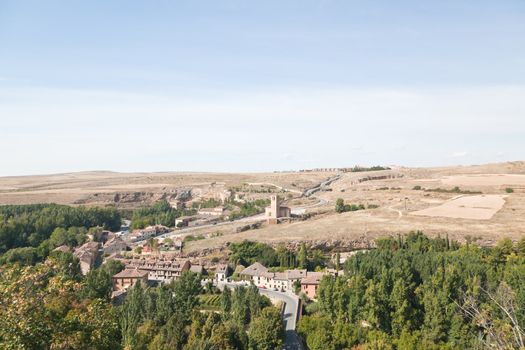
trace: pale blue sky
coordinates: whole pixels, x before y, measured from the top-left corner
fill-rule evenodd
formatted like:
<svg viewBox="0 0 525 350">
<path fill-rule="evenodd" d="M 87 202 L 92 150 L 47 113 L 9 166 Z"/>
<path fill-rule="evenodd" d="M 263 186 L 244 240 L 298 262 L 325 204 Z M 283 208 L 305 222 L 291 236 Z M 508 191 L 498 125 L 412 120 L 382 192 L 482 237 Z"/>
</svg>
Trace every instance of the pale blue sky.
<svg viewBox="0 0 525 350">
<path fill-rule="evenodd" d="M 481 163 L 525 159 L 525 1 L 258 1 L 47 1 L 0 0 L 0 176 L 102 169 L 120 171 L 196 170 L 211 171 L 257 171 L 365 164 L 393 164 L 419 166 Z"/>
</svg>

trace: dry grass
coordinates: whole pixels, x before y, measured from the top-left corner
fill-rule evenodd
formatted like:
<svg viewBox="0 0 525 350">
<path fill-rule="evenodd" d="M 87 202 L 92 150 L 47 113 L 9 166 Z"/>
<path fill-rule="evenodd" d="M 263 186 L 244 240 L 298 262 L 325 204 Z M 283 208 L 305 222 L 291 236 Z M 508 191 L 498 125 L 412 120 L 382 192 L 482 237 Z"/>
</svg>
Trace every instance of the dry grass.
<svg viewBox="0 0 525 350">
<path fill-rule="evenodd" d="M 310 206 L 308 212 L 323 213 L 306 221 L 275 225 L 265 225 L 260 229 L 235 234 L 236 228 L 244 224 L 238 223 L 194 230 L 193 234 L 203 234 L 221 232 L 223 236 L 192 242 L 188 245 L 187 250 L 217 247 L 229 242 L 250 239 L 273 243 L 285 241 L 306 240 L 327 240 L 334 239 L 353 240 L 363 237 L 370 239 L 391 234 L 406 233 L 412 230 L 422 230 L 429 235 L 448 234 L 452 238 L 461 239 L 468 235 L 481 237 L 486 244 L 490 244 L 505 236 L 517 239 L 525 234 L 525 162 L 508 163 L 466 167 L 428 168 L 399 168 L 392 171 L 403 175 L 402 178 L 369 181 L 356 183 L 356 178 L 366 175 L 362 173 L 348 173 L 330 186 L 331 191 L 319 192 L 315 195 L 330 202 L 325 206 Z M 253 174 L 177 173 L 143 173 L 125 174 L 104 172 L 82 173 L 23 177 L 0 178 L 0 204 L 50 202 L 69 204 L 83 198 L 90 198 L 88 204 L 101 205 L 110 204 L 115 193 L 144 191 L 159 194 L 190 188 L 205 194 L 248 183 L 271 183 L 288 188 L 301 190 L 318 183 L 334 174 L 328 173 L 275 173 Z M 359 204 L 377 204 L 380 208 L 340 214 L 334 213 L 334 200 L 341 197 L 348 203 Z M 420 191 L 412 189 L 417 185 L 427 188 L 450 188 L 458 186 L 465 190 L 482 192 L 484 196 L 466 196 L 453 200 L 458 194 Z M 291 200 L 287 203 L 293 208 L 309 206 L 317 201 L 311 200 Z M 504 187 L 514 187 L 514 193 L 506 195 Z M 433 214 L 429 216 L 411 215 L 415 212 Z M 500 206 L 503 194 L 505 203 Z"/>
<path fill-rule="evenodd" d="M 503 206 L 505 204 L 504 195 L 478 195 L 474 196 L 468 196 L 455 198 L 438 206 L 425 209 L 409 213 L 410 215 L 414 215 L 436 217 L 442 217 L 466 219 L 485 220 L 491 219 Z"/>
<path fill-rule="evenodd" d="M 157 194 L 172 193 L 182 189 L 191 189 L 204 194 L 223 191 L 231 187 L 253 182 L 269 183 L 288 188 L 300 190 L 314 185 L 330 176 L 330 173 L 310 173 L 298 175 L 297 173 L 254 173 L 238 174 L 216 173 L 124 173 L 102 172 L 82 172 L 78 173 L 14 177 L 6 177 L 0 178 L 0 204 L 19 204 L 46 203 L 73 204 L 80 200 L 84 201 L 88 204 L 99 205 L 112 204 L 113 198 L 116 193 L 124 193 L 145 192 Z"/>
</svg>

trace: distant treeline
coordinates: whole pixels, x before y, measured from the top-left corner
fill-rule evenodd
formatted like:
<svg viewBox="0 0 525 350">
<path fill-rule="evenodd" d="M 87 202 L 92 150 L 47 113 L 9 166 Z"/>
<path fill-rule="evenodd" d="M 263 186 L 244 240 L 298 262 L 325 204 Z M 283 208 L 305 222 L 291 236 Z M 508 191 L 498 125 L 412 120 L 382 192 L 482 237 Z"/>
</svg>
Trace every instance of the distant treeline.
<svg viewBox="0 0 525 350">
<path fill-rule="evenodd" d="M 37 204 L 33 205 L 14 205 L 0 206 L 0 254 L 4 253 L 10 249 L 24 247 L 38 247 L 47 240 L 56 228 L 69 229 L 74 227 L 88 229 L 92 227 L 100 227 L 110 230 L 118 230 L 121 224 L 121 218 L 119 212 L 113 208 L 85 207 L 75 207 L 53 204 Z"/>
<path fill-rule="evenodd" d="M 391 168 L 377 165 L 376 166 L 368 167 L 355 166 L 352 168 L 348 170 L 351 172 L 357 172 L 376 171 L 387 170 L 391 170 Z"/>
<path fill-rule="evenodd" d="M 413 190 L 422 190 L 426 192 L 450 193 L 459 194 L 482 194 L 482 192 L 481 191 L 477 191 L 463 190 L 459 187 L 457 186 L 451 189 L 433 188 L 429 189 L 423 188 L 419 185 L 413 186 Z"/>
<path fill-rule="evenodd" d="M 181 216 L 188 215 L 192 215 L 196 213 L 196 209 L 180 209 L 172 208 L 167 200 L 161 200 L 151 206 L 145 206 L 135 210 L 132 213 L 131 222 L 131 229 L 141 229 L 151 225 L 159 224 L 164 226 L 173 227 L 175 224 L 175 219 Z"/>
</svg>

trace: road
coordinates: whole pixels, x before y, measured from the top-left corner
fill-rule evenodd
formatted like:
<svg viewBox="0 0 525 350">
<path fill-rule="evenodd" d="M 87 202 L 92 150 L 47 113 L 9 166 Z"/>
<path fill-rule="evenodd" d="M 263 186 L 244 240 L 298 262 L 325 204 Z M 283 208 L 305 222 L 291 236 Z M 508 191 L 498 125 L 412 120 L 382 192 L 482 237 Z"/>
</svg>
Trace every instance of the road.
<svg viewBox="0 0 525 350">
<path fill-rule="evenodd" d="M 182 234 L 190 233 L 190 232 L 205 228 L 217 227 L 234 223 L 250 223 L 261 222 L 265 220 L 264 212 L 261 214 L 257 214 L 253 216 L 246 217 L 231 221 L 218 222 L 214 224 L 208 224 L 190 227 L 178 229 L 178 230 L 155 236 L 155 238 L 159 238 L 176 237 Z M 143 238 L 143 240 L 137 241 L 134 243 L 142 243 L 148 240 Z"/>
<path fill-rule="evenodd" d="M 304 213 L 306 209 L 321 206 L 328 204 L 331 202 L 313 195 L 316 192 L 320 190 L 323 186 L 327 186 L 341 178 L 343 174 L 338 174 L 330 178 L 311 188 L 304 191 L 300 191 L 295 189 L 286 188 L 272 183 L 249 183 L 249 185 L 266 185 L 273 186 L 281 190 L 298 194 L 302 196 L 318 199 L 319 202 L 300 207 L 293 208 L 293 211 L 297 213 Z M 232 221 L 217 222 L 217 223 L 184 228 L 156 236 L 158 238 L 176 237 L 182 234 L 189 233 L 193 231 L 205 228 L 222 226 L 234 223 L 250 223 L 261 222 L 265 220 L 265 213 L 255 214 L 257 215 L 242 218 Z M 147 238 L 142 240 L 133 242 L 139 244 L 146 242 Z"/>
<path fill-rule="evenodd" d="M 283 321 L 285 328 L 285 340 L 283 350 L 305 350 L 295 330 L 296 328 L 296 322 L 298 317 L 299 305 L 299 299 L 297 296 L 287 293 L 270 290 L 262 288 L 258 288 L 261 295 L 264 295 L 272 299 L 281 301 L 285 304 L 284 311 L 282 315 Z M 241 286 L 247 286 L 250 284 L 246 282 L 221 282 L 216 286 L 221 290 L 226 286 L 231 289 Z"/>
<path fill-rule="evenodd" d="M 331 185 L 334 182 L 340 179 L 343 175 L 344 174 L 339 173 L 335 175 L 317 185 L 306 190 L 303 193 L 304 196 L 309 197 L 313 195 L 315 193 L 321 190 L 323 187 Z"/>
<path fill-rule="evenodd" d="M 283 349 L 288 350 L 305 350 L 295 330 L 299 303 L 299 298 L 293 295 L 286 293 L 265 289 L 259 288 L 259 293 L 273 299 L 277 299 L 285 303 L 285 306 L 283 316 L 283 320 L 285 327 L 285 343 Z"/>
</svg>

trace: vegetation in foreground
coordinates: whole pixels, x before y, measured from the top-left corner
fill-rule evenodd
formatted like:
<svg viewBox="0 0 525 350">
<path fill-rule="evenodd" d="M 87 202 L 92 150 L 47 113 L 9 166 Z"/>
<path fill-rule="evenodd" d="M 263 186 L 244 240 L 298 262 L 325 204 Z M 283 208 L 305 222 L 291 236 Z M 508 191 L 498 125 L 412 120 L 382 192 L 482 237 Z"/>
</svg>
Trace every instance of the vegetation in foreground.
<svg viewBox="0 0 525 350">
<path fill-rule="evenodd" d="M 109 301 L 111 290 L 111 275 L 123 267 L 111 264 L 92 271 L 83 279 L 77 261 L 70 253 L 53 252 L 44 263 L 23 267 L 16 265 L 4 267 L 0 276 L 0 349 L 147 349 L 151 350 L 170 349 L 242 349 L 267 350 L 279 348 L 282 344 L 284 331 L 279 310 L 272 306 L 267 298 L 260 295 L 256 287 L 238 288 L 233 293 L 227 290 L 221 294 L 203 295 L 199 276 L 190 272 L 185 272 L 180 279 L 171 284 L 154 287 L 137 284 L 129 291 L 122 305 L 114 306 Z"/>
<path fill-rule="evenodd" d="M 325 277 L 320 284 L 318 302 L 307 306 L 308 315 L 302 318 L 298 326 L 299 333 L 305 340 L 310 350 L 350 349 L 524 349 L 525 335 L 525 239 L 521 240 L 516 247 L 509 239 L 502 240 L 495 248 L 483 248 L 473 245 L 462 246 L 443 238 L 430 239 L 419 232 L 410 234 L 405 238 L 390 238 L 377 241 L 378 249 L 352 257 L 345 264 L 345 276 Z"/>
</svg>

